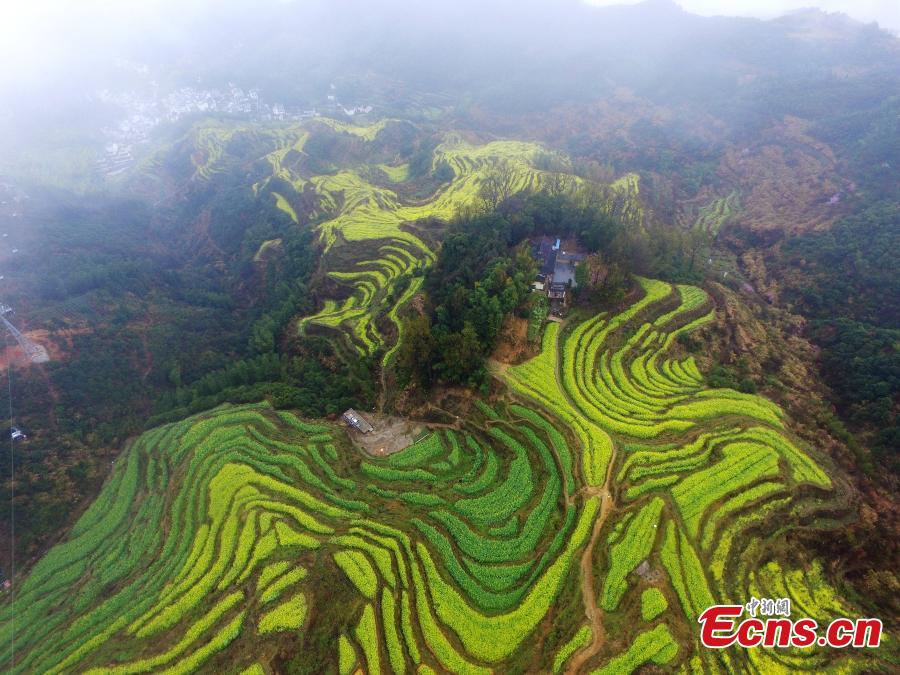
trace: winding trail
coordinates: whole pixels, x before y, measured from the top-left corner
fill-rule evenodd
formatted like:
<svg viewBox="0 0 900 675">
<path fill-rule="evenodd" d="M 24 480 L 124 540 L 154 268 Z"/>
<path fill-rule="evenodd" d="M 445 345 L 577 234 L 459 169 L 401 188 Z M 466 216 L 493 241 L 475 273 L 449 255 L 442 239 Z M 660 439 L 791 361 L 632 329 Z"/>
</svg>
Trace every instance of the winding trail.
<svg viewBox="0 0 900 675">
<path fill-rule="evenodd" d="M 579 650 L 570 659 L 565 673 L 578 673 L 585 662 L 598 653 L 605 643 L 606 635 L 603 623 L 603 611 L 596 602 L 597 594 L 594 588 L 594 553 L 602 530 L 606 520 L 616 506 L 608 489 L 612 472 L 608 470 L 606 482 L 602 488 L 592 488 L 585 494 L 598 494 L 601 499 L 601 509 L 593 528 L 591 538 L 580 559 L 580 570 L 582 577 L 582 598 L 585 609 L 585 615 L 589 622 L 592 633 L 591 643 Z"/>
<path fill-rule="evenodd" d="M 616 460 L 617 448 L 614 442 L 608 463 L 604 483 L 601 487 L 593 486 L 586 486 L 577 493 L 587 498 L 598 495 L 601 500 L 601 508 L 593 527 L 590 540 L 580 559 L 580 571 L 582 578 L 582 598 L 586 617 L 591 628 L 592 638 L 591 643 L 572 654 L 566 669 L 566 674 L 578 673 L 585 663 L 599 652 L 607 640 L 603 622 L 604 614 L 597 602 L 597 594 L 594 588 L 594 554 L 605 522 L 615 508 L 611 490 L 613 470 Z M 557 357 L 554 372 L 558 387 L 572 410 L 577 412 L 578 408 L 566 389 L 559 369 L 563 366 L 563 334 L 566 322 L 561 321 L 562 325 L 558 334 L 556 347 Z"/>
</svg>

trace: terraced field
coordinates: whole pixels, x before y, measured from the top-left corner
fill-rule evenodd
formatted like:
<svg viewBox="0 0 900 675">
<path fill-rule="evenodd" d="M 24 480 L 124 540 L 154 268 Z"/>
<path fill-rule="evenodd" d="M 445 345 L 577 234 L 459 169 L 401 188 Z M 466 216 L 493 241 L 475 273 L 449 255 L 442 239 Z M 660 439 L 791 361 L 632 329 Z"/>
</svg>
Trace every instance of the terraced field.
<svg viewBox="0 0 900 675">
<path fill-rule="evenodd" d="M 357 665 L 371 672 L 412 670 L 423 664 L 438 670 L 485 671 L 513 655 L 542 621 L 563 588 L 575 554 L 584 542 L 598 507 L 595 497 L 577 502 L 568 494 L 573 485 L 571 448 L 548 420 L 526 409 L 458 431 L 435 432 L 399 455 L 383 460 L 363 460 L 335 438 L 336 431 L 260 405 L 224 408 L 146 433 L 120 459 L 110 482 L 68 537 L 36 566 L 17 598 L 18 671 L 181 672 L 245 660 L 271 655 L 286 635 L 300 635 L 315 619 L 316 608 L 340 598 L 344 606 L 329 661 L 345 670 Z M 9 607 L 2 616 L 4 647 L 9 648 Z"/>
<path fill-rule="evenodd" d="M 547 325 L 541 355 L 501 374 L 516 397 L 490 405 L 482 402 L 455 427 L 436 430 L 402 452 L 371 460 L 350 447 L 342 430 L 260 405 L 225 407 L 147 432 L 125 450 L 104 490 L 66 538 L 35 566 L 17 594 L 15 672 L 273 672 L 288 652 L 322 672 L 490 672 L 512 671 L 628 673 L 646 664 L 695 672 L 857 672 L 882 666 L 876 653 L 709 651 L 696 645 L 696 616 L 712 602 L 790 596 L 797 612 L 823 620 L 854 609 L 829 586 L 820 563 L 773 559 L 771 545 L 791 522 L 815 528 L 834 489 L 827 475 L 788 431 L 781 410 L 759 397 L 705 388 L 694 359 L 670 356 L 676 336 L 710 321 L 710 302 L 700 289 L 641 279 L 642 295 L 619 314 L 594 316 L 572 326 Z M 8 604 L 0 612 L 0 645 L 9 650 L 13 615 Z"/>
<path fill-rule="evenodd" d="M 534 162 L 544 151 L 538 144 L 508 140 L 473 145 L 457 133 L 446 133 L 432 154 L 432 168 L 448 167 L 452 176 L 426 200 L 404 197 L 406 184 L 411 180 L 408 163 L 347 163 L 327 173 L 315 173 L 306 151 L 311 138 L 331 134 L 371 146 L 396 120 L 383 120 L 368 126 L 354 126 L 324 117 L 306 123 L 251 130 L 219 123 L 200 124 L 191 134 L 196 179 L 204 181 L 247 164 L 247 157 L 239 162 L 229 153 L 235 137 L 250 136 L 253 147 L 266 149 L 254 164 L 263 177 L 253 185 L 254 194 L 272 201 L 297 224 L 312 224 L 318 232 L 325 252 L 324 267 L 334 284 L 334 292 L 324 300 L 318 312 L 302 318 L 297 325 L 301 333 L 323 330 L 338 338 L 351 356 L 369 356 L 381 350 L 383 366 L 389 363 L 399 344 L 402 328 L 397 312 L 418 292 L 425 269 L 436 259 L 422 231 L 412 225 L 426 220 L 447 222 L 462 208 L 476 203 L 485 179 L 499 167 L 510 173 L 510 191 L 536 190 L 551 183 L 555 189 L 573 189 L 583 181 L 573 175 L 538 170 Z M 627 174 L 610 185 L 612 208 L 629 223 L 642 223 L 637 174 Z"/>
<path fill-rule="evenodd" d="M 736 190 L 724 197 L 716 199 L 699 209 L 697 218 L 694 224 L 694 228 L 703 230 L 713 235 L 717 234 L 722 225 L 724 225 L 740 207 L 739 193 Z"/>
<path fill-rule="evenodd" d="M 514 175 L 514 190 L 537 189 L 552 176 L 560 176 L 563 181 L 575 186 L 577 178 L 538 171 L 531 164 L 540 146 L 514 141 L 497 141 L 478 146 L 469 144 L 455 135 L 450 135 L 434 150 L 433 165 L 444 163 L 452 169 L 453 178 L 424 203 L 406 203 L 392 186 L 378 185 L 364 179 L 359 171 L 350 169 L 329 175 L 311 177 L 309 181 L 329 217 L 317 226 L 327 251 L 339 244 L 378 255 L 333 268 L 330 277 L 351 290 L 343 299 L 327 301 L 319 313 L 303 318 L 299 329 L 305 330 L 312 325 L 340 330 L 359 354 L 368 355 L 387 344 L 377 324 L 380 316 L 385 316 L 396 328 L 397 336 L 402 328 L 396 313 L 417 291 L 421 283 L 421 273 L 434 261 L 434 252 L 406 225 L 428 218 L 447 221 L 462 207 L 476 202 L 482 182 L 492 169 L 502 164 L 511 168 Z M 408 167 L 379 165 L 378 169 L 389 184 L 401 184 L 408 179 Z M 346 130 L 368 140 L 374 139 L 383 126 L 376 131 Z M 410 279 L 403 293 L 387 301 L 402 278 Z M 383 363 L 388 364 L 399 342 L 398 338 L 383 356 Z"/>
<path fill-rule="evenodd" d="M 680 661 L 691 672 L 797 672 L 858 672 L 875 666 L 871 654 L 835 655 L 816 648 L 790 653 L 703 650 L 696 640 L 696 617 L 716 601 L 743 604 L 749 598 L 803 596 L 803 614 L 827 622 L 843 606 L 817 566 L 811 575 L 794 568 L 786 573 L 772 556 L 781 535 L 793 525 L 811 526 L 834 499 L 833 484 L 821 467 L 788 431 L 782 410 L 761 397 L 707 388 L 693 358 L 670 356 L 677 335 L 699 328 L 713 318 L 710 300 L 702 290 L 640 278 L 641 297 L 613 317 L 603 313 L 561 330 L 558 324 L 547 324 L 540 355 L 523 364 L 499 372 L 514 393 L 552 412 L 579 439 L 583 485 L 601 486 L 606 523 L 594 533 L 590 545 L 591 599 L 584 604 L 588 623 L 558 657 L 577 671 L 605 661 L 599 672 L 629 672 L 646 663 L 671 665 Z M 605 625 L 622 626 L 622 616 L 634 624 L 632 647 L 622 654 L 611 648 Z M 581 492 L 595 495 L 597 488 L 585 487 Z"/>
</svg>

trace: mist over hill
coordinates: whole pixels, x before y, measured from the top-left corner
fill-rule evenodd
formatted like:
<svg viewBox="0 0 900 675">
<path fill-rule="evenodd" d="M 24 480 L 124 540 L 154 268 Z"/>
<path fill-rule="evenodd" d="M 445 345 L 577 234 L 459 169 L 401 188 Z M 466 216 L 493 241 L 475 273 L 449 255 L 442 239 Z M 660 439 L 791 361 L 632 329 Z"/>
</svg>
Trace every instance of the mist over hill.
<svg viewBox="0 0 900 675">
<path fill-rule="evenodd" d="M 220 87 L 231 81 L 246 89 L 257 88 L 268 98 L 298 105 L 314 105 L 330 83 L 338 83 L 346 96 L 391 104 L 416 93 L 448 93 L 456 104 L 473 103 L 509 113 L 546 109 L 569 101 L 584 102 L 607 98 L 620 86 L 654 102 L 706 108 L 727 117 L 753 113 L 759 99 L 766 99 L 766 111 L 772 115 L 796 112 L 802 100 L 771 101 L 771 88 L 840 85 L 846 88 L 861 80 L 878 80 L 886 93 L 896 88 L 900 59 L 896 38 L 872 25 L 859 24 L 844 16 L 809 10 L 773 20 L 694 16 L 665 0 L 620 7 L 590 7 L 577 0 L 564 1 L 417 3 L 395 0 L 366 3 L 364 12 L 355 1 L 286 3 L 270 0 L 252 5 L 234 0 L 224 3 L 187 3 L 184 8 L 162 4 L 148 16 L 113 10 L 107 15 L 79 15 L 77 6 L 49 19 L 47 60 L 8 74 L 17 82 L 0 100 L 17 122 L 79 113 L 73 124 L 92 124 L 91 109 L 82 103 L 100 87 L 128 87 L 135 73 L 122 62 L 146 65 L 161 87 L 195 86 Z"/>
</svg>

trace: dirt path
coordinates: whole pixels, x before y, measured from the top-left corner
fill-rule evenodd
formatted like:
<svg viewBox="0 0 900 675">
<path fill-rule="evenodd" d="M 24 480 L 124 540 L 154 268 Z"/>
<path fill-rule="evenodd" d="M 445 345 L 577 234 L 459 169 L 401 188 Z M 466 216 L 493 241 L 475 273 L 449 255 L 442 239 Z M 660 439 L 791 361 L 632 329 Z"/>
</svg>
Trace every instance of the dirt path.
<svg viewBox="0 0 900 675">
<path fill-rule="evenodd" d="M 608 462 L 604 484 L 600 486 L 585 486 L 569 497 L 570 501 L 577 497 L 588 498 L 599 497 L 601 501 L 600 510 L 593 526 L 590 541 L 581 556 L 579 566 L 582 579 L 581 589 L 585 615 L 592 632 L 592 639 L 590 643 L 573 654 L 565 670 L 567 674 L 577 673 L 583 668 L 584 664 L 598 653 L 606 642 L 606 634 L 603 622 L 604 614 L 597 601 L 597 594 L 594 587 L 594 556 L 605 522 L 616 507 L 611 490 L 617 450 L 614 444 L 613 449 Z M 562 340 L 557 339 L 556 349 L 557 353 L 555 376 L 558 387 L 571 409 L 577 411 L 577 407 L 564 386 L 560 370 L 563 365 Z M 488 362 L 488 371 L 501 380 L 509 365 L 490 358 Z M 556 319 L 561 324 L 560 335 L 566 322 Z"/>
<path fill-rule="evenodd" d="M 590 540 L 580 559 L 580 570 L 582 577 L 582 597 L 586 617 L 592 630 L 592 642 L 572 655 L 565 673 L 577 673 L 587 661 L 599 652 L 607 639 L 603 622 L 603 612 L 597 602 L 597 595 L 594 588 L 594 553 L 606 520 L 615 508 L 615 504 L 611 491 L 612 476 L 617 454 L 614 444 L 606 470 L 605 480 L 602 487 L 586 486 L 577 493 L 585 497 L 599 496 L 601 500 L 600 512 L 594 524 Z M 564 386 L 560 370 L 563 365 L 562 342 L 558 337 L 556 346 L 557 354 L 555 373 L 557 385 L 571 408 L 577 411 L 577 407 Z M 561 322 L 560 336 L 566 322 Z"/>
<path fill-rule="evenodd" d="M 600 495 L 601 501 L 601 509 L 593 528 L 591 538 L 580 559 L 580 570 L 582 577 L 582 598 L 585 608 L 585 615 L 588 620 L 592 633 L 592 640 L 590 644 L 578 651 L 572 656 L 566 669 L 567 674 L 578 673 L 586 661 L 598 653 L 607 639 L 603 622 L 603 612 L 597 602 L 597 595 L 594 588 L 594 553 L 602 530 L 607 518 L 615 508 L 615 504 L 608 489 L 611 476 L 611 470 L 607 474 L 606 482 L 602 488 L 590 491 Z M 612 458 L 609 464 L 612 468 Z"/>
</svg>

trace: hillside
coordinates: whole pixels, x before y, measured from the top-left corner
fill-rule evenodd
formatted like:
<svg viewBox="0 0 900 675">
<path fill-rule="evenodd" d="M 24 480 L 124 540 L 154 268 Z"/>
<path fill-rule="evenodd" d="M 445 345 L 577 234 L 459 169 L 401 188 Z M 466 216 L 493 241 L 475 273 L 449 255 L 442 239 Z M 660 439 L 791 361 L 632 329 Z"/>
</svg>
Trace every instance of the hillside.
<svg viewBox="0 0 900 675">
<path fill-rule="evenodd" d="M 600 665 L 614 673 L 625 664 L 689 662 L 707 672 L 751 658 L 753 668 L 770 669 L 766 652 L 698 652 L 689 627 L 703 607 L 756 594 L 788 595 L 807 613 L 822 622 L 851 608 L 822 577 L 822 564 L 782 545 L 785 527 L 822 528 L 831 524 L 836 486 L 813 457 L 790 436 L 781 409 L 756 396 L 705 388 L 693 358 L 673 358 L 669 353 L 677 336 L 698 329 L 711 319 L 709 299 L 700 289 L 641 279 L 641 296 L 619 314 L 594 316 L 561 333 L 549 323 L 540 356 L 504 372 L 511 394 L 492 406 L 481 403 L 457 424 L 433 432 L 402 453 L 383 460 L 364 459 L 346 442 L 344 431 L 260 406 L 229 407 L 147 432 L 128 448 L 103 492 L 62 544 L 36 565 L 18 598 L 30 608 L 17 621 L 26 625 L 18 668 L 51 671 L 102 666 L 130 672 L 167 667 L 177 673 L 221 664 L 266 670 L 283 664 L 287 644 L 296 668 L 331 663 L 342 671 L 420 668 L 477 671 L 493 667 L 545 670 Z M 812 670 L 877 668 L 874 656 L 815 651 L 784 655 L 792 669 Z"/>
<path fill-rule="evenodd" d="M 0 107 L 0 288 L 8 319 L 49 353 L 49 362 L 32 363 L 8 339 L 0 406 L 26 435 L 0 451 L 0 614 L 0 657 L 12 672 L 432 673 L 891 672 L 898 662 L 900 370 L 900 265 L 895 264 L 900 226 L 900 40 L 842 15 L 809 9 L 772 20 L 694 16 L 668 0 L 597 9 L 575 0 L 444 4 L 437 8 L 389 0 L 364 13 L 333 2 L 273 3 L 222 2 L 215 16 L 190 7 L 176 29 L 72 59 L 71 81 L 28 86 L 15 106 Z M 794 618 L 879 617 L 885 625 L 881 648 L 708 649 L 700 643 L 698 617 L 711 604 L 744 604 L 754 598 L 789 598 Z M 340 417 L 349 407 L 383 428 L 364 442 Z M 392 428 L 408 439 L 379 445 Z"/>
</svg>

